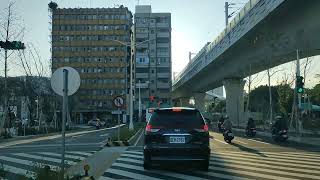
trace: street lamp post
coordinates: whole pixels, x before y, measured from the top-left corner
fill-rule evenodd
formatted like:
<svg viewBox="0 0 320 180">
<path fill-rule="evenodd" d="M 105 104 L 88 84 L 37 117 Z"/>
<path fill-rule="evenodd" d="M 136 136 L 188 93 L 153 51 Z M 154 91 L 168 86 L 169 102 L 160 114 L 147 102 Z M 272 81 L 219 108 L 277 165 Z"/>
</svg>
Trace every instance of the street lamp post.
<svg viewBox="0 0 320 180">
<path fill-rule="evenodd" d="M 130 67 L 130 78 L 129 99 L 130 99 L 129 106 L 130 111 L 129 116 L 129 129 L 132 130 L 134 129 L 133 120 L 133 73 L 133 62 L 135 58 L 135 48 L 140 45 L 144 43 L 148 42 L 155 39 L 156 38 L 146 40 L 141 42 L 137 44 L 136 45 L 135 38 L 134 32 L 133 35 L 131 37 L 131 41 L 130 45 L 129 43 L 116 40 L 110 40 L 116 42 L 117 42 L 127 47 L 131 46 L 131 50 Z"/>
<path fill-rule="evenodd" d="M 139 121 L 141 122 L 142 121 L 141 118 L 142 114 L 141 103 L 141 82 L 139 79 Z"/>
</svg>

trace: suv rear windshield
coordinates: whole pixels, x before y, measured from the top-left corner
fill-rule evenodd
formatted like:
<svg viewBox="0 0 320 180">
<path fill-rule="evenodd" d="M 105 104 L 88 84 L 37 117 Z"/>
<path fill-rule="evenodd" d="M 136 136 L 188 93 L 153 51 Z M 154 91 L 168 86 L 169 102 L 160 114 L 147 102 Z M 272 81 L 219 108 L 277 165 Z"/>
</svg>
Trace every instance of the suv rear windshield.
<svg viewBox="0 0 320 180">
<path fill-rule="evenodd" d="M 171 109 L 167 109 L 169 110 L 156 110 L 152 115 L 149 123 L 153 126 L 157 127 L 166 128 L 194 128 L 200 128 L 204 125 L 204 121 L 199 111 L 193 110 L 188 110 L 174 111 Z"/>
</svg>

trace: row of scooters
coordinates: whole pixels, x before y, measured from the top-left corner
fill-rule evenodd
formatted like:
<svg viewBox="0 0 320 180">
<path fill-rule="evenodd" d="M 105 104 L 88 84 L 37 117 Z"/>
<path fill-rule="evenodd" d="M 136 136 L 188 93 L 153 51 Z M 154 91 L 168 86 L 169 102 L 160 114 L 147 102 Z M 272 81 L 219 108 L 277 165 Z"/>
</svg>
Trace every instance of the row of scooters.
<svg viewBox="0 0 320 180">
<path fill-rule="evenodd" d="M 272 139 L 277 142 L 283 142 L 287 140 L 289 136 L 288 135 L 288 130 L 286 129 L 278 129 L 274 127 L 273 127 L 271 131 L 272 131 Z M 221 125 L 223 124 L 222 122 L 218 122 L 218 126 L 219 132 L 221 132 L 223 134 L 225 142 L 230 143 L 234 139 L 234 135 L 232 131 L 233 130 L 227 130 Z M 246 128 L 245 133 L 247 137 L 255 137 L 257 132 L 256 128 L 255 127 L 249 128 L 250 127 Z"/>
</svg>

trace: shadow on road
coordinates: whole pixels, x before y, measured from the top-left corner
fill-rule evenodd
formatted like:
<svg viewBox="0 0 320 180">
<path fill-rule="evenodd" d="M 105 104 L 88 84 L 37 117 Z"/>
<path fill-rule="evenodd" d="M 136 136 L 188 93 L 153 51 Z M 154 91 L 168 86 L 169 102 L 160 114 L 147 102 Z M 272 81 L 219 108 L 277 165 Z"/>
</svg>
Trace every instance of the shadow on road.
<svg viewBox="0 0 320 180">
<path fill-rule="evenodd" d="M 251 153 L 256 154 L 263 157 L 267 157 L 266 155 L 258 150 L 243 146 L 239 144 L 232 143 L 230 144 L 238 148 L 242 151 L 245 151 Z"/>
</svg>

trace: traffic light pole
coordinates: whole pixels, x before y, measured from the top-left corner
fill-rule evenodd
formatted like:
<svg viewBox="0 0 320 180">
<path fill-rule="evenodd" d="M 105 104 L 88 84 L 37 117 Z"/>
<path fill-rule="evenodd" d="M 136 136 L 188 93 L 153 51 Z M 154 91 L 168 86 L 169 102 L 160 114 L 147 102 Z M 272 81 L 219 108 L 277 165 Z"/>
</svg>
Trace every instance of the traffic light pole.
<svg viewBox="0 0 320 180">
<path fill-rule="evenodd" d="M 8 51 L 9 50 L 5 49 L 5 70 L 4 85 L 4 111 L 3 122 L 1 122 L 0 127 L 3 125 L 4 126 L 6 122 L 8 109 L 8 100 L 7 93 L 8 95 L 7 90 L 7 63 L 8 55 Z"/>
<path fill-rule="evenodd" d="M 296 77 L 300 77 L 300 60 L 299 55 L 299 51 L 297 48 L 296 52 L 297 56 L 297 60 L 296 67 L 297 68 L 296 73 Z M 301 105 L 301 100 L 302 94 L 300 93 L 298 93 L 298 102 L 299 108 Z"/>
</svg>

